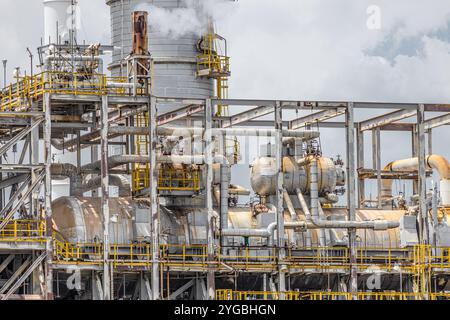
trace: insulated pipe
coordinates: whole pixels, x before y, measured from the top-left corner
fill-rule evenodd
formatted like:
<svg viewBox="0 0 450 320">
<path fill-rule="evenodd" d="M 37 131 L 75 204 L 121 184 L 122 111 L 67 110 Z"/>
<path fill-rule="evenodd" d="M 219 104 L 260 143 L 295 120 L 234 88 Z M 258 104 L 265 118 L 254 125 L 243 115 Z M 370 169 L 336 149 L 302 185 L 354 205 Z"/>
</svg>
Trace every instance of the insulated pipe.
<svg viewBox="0 0 450 320">
<path fill-rule="evenodd" d="M 303 195 L 299 189 L 297 189 L 297 195 L 303 211 L 306 217 L 307 221 L 313 224 L 313 229 L 317 228 L 332 229 L 347 229 L 349 228 L 364 229 L 385 230 L 399 227 L 399 222 L 382 220 L 376 221 L 334 221 L 322 220 L 312 217 L 306 202 Z"/>
<path fill-rule="evenodd" d="M 212 129 L 212 134 L 215 135 L 224 134 L 232 136 L 271 136 L 275 134 L 275 130 L 269 129 L 220 129 Z M 160 136 L 201 136 L 205 130 L 201 128 L 177 127 L 157 127 L 157 134 Z M 108 131 L 111 138 L 123 135 L 149 135 L 149 130 L 145 127 L 135 127 L 115 126 L 111 126 Z M 283 130 L 283 136 L 306 140 L 314 139 L 319 137 L 319 133 L 312 131 L 303 131 Z M 52 144 L 57 150 L 70 149 L 77 145 L 77 139 L 73 139 L 66 141 L 61 141 L 56 139 L 52 139 Z M 82 141 L 90 141 L 99 137 L 101 132 L 97 130 L 84 135 L 79 139 Z"/>
<path fill-rule="evenodd" d="M 112 186 L 117 186 L 119 189 L 119 197 L 131 197 L 131 184 L 125 176 L 121 175 L 117 175 L 109 174 L 109 184 Z M 100 188 L 102 183 L 102 177 L 98 176 L 91 179 L 84 183 L 81 188 L 83 193 L 86 192 L 91 191 L 95 189 Z"/>
<path fill-rule="evenodd" d="M 62 55 L 52 55 L 45 57 L 44 62 L 47 66 L 49 62 L 61 60 L 72 60 L 79 62 L 90 62 L 94 61 L 98 62 L 102 62 L 103 59 L 99 57 L 87 56 L 80 56 Z"/>
<path fill-rule="evenodd" d="M 319 202 L 318 179 L 318 174 L 317 159 L 313 157 L 310 161 L 310 190 L 311 212 L 311 216 L 313 220 L 317 220 L 319 216 L 318 207 Z"/>
<path fill-rule="evenodd" d="M 319 201 L 318 178 L 318 166 L 316 157 L 311 157 L 310 162 L 310 191 L 311 213 L 311 221 L 320 221 L 319 214 Z M 324 230 L 321 229 L 319 232 L 319 242 L 321 246 L 326 246 L 326 239 Z"/>
<path fill-rule="evenodd" d="M 81 178 L 76 167 L 74 165 L 66 163 L 65 164 L 57 163 L 53 163 L 50 168 L 52 179 L 63 179 L 70 178 L 70 196 L 82 196 L 81 187 L 82 183 Z"/>
<path fill-rule="evenodd" d="M 109 168 L 114 168 L 123 165 L 133 163 L 149 163 L 150 159 L 149 155 L 116 155 L 108 158 L 108 162 Z M 194 164 L 201 165 L 205 163 L 205 159 L 203 155 L 187 156 L 171 155 L 173 156 L 159 156 L 157 160 L 159 163 L 178 164 Z M 100 169 L 101 165 L 101 161 L 98 161 L 82 166 L 82 172 L 87 172 L 96 171 Z M 214 163 L 218 163 L 228 165 L 228 162 L 225 157 L 221 156 L 214 156 Z"/>
<path fill-rule="evenodd" d="M 425 162 L 428 169 L 434 169 L 440 174 L 440 186 L 442 202 L 442 205 L 446 206 L 450 206 L 450 165 L 446 158 L 440 155 L 430 155 L 425 158 Z M 393 172 L 400 171 L 413 172 L 418 170 L 419 164 L 418 157 L 414 158 L 399 160 L 389 163 L 383 170 Z M 381 197 L 384 204 L 392 199 L 392 185 L 393 181 L 390 179 L 383 179 L 382 183 Z"/>
<path fill-rule="evenodd" d="M 230 166 L 227 164 L 221 164 L 220 167 L 220 212 L 221 230 L 228 229 L 228 207 L 229 201 L 228 203 L 229 193 L 229 185 L 230 183 L 229 178 Z"/>
<path fill-rule="evenodd" d="M 296 213 L 293 205 L 289 195 L 285 188 L 284 190 L 283 188 L 283 197 L 286 204 L 289 212 L 293 221 L 297 221 L 298 220 L 297 215 Z"/>
</svg>

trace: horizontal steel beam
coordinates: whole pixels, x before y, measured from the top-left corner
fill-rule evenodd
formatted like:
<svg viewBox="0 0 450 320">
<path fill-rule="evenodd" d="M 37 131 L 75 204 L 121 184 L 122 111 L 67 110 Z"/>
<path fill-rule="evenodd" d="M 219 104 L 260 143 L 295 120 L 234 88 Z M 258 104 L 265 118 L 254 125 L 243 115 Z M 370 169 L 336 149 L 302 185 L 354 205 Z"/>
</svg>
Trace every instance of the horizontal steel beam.
<svg viewBox="0 0 450 320">
<path fill-rule="evenodd" d="M 274 112 L 274 107 L 272 106 L 262 106 L 231 116 L 228 120 L 224 120 L 222 123 L 222 128 L 226 128 L 254 119 L 270 114 Z"/>
<path fill-rule="evenodd" d="M 12 138 L 4 145 L 0 148 L 0 157 L 12 147 L 15 145 L 33 130 L 37 127 L 43 122 L 44 118 L 39 118 L 38 120 L 29 127 L 25 128 Z"/>
<path fill-rule="evenodd" d="M 338 109 L 333 109 L 325 110 L 309 115 L 290 121 L 289 124 L 288 128 L 292 130 L 297 130 L 295 129 L 303 128 L 314 123 L 325 121 L 344 114 L 346 109 L 340 108 L 336 108 Z"/>
<path fill-rule="evenodd" d="M 450 113 L 448 114 L 430 119 L 424 122 L 425 130 L 430 130 L 441 126 L 450 124 Z"/>
<path fill-rule="evenodd" d="M 399 110 L 394 112 L 375 117 L 371 119 L 360 122 L 360 131 L 365 131 L 370 130 L 390 124 L 394 122 L 414 116 L 417 114 L 417 111 L 405 110 Z"/>
<path fill-rule="evenodd" d="M 163 114 L 159 116 L 158 117 L 157 124 L 160 125 L 164 125 L 170 123 L 174 121 L 179 120 L 197 113 L 203 112 L 205 107 L 204 105 L 189 105 L 187 106 L 182 108 L 174 111 Z"/>
<path fill-rule="evenodd" d="M 430 112 L 450 112 L 450 104 L 427 104 L 429 105 L 425 105 L 425 111 Z"/>
</svg>

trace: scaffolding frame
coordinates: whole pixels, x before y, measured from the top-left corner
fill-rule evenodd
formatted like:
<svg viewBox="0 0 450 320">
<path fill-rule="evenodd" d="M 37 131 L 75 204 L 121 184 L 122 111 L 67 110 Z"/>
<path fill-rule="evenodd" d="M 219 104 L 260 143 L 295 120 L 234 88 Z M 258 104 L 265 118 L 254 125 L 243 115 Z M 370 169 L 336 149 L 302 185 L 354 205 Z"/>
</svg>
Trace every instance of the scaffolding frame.
<svg viewBox="0 0 450 320">
<path fill-rule="evenodd" d="M 176 99 L 106 91 L 100 87 L 94 92 L 71 90 L 68 83 L 68 90 L 52 91 L 52 82 L 47 78 L 42 94 L 36 95 L 31 92 L 24 98 L 32 100 L 31 108 L 10 108 L 10 97 L 0 115 L 1 139 L 11 146 L 15 145 L 14 136 L 19 141 L 28 141 L 22 151 L 23 157 L 15 164 L 1 164 L 0 169 L 4 179 L 6 174 L 21 174 L 29 176 L 28 184 L 43 187 L 45 197 L 39 206 L 38 191 L 33 188 L 20 199 L 15 199 L 13 210 L 15 216 L 25 200 L 31 196 L 27 215 L 37 217 L 31 222 L 46 225 L 45 237 L 39 236 L 39 240 L 16 233 L 7 236 L 1 244 L 2 252 L 8 256 L 13 247 L 21 246 L 24 253 L 37 249 L 46 254 L 44 260 L 40 260 L 32 271 L 42 269 L 46 280 L 42 287 L 44 292 L 34 291 L 28 296 L 38 295 L 47 299 L 53 299 L 54 272 L 58 273 L 69 266 L 82 271 L 90 270 L 103 276 L 103 299 L 114 297 L 114 275 L 121 272 L 122 268 L 150 274 L 151 299 L 160 299 L 164 293 L 161 278 L 163 271 L 169 273 L 190 273 L 192 269 L 199 274 L 207 274 L 207 296 L 211 299 L 216 299 L 215 276 L 233 269 L 264 273 L 277 273 L 279 277 L 278 290 L 285 299 L 290 296 L 285 286 L 285 264 L 296 270 L 323 270 L 330 267 L 330 261 L 289 261 L 291 254 L 282 247 L 279 239 L 274 263 L 253 261 L 248 253 L 238 257 L 222 257 L 213 245 L 214 231 L 210 226 L 208 233 L 208 244 L 202 247 L 200 260 L 191 262 L 188 251 L 194 248 L 181 248 L 184 252 L 181 259 L 169 254 L 167 248 L 160 244 L 158 206 L 158 174 L 155 150 L 158 124 L 173 118 L 173 114 L 157 114 L 158 103 L 176 103 L 181 104 L 175 118 L 194 117 L 204 120 L 206 129 L 216 122 L 221 128 L 238 127 L 273 127 L 277 133 L 276 138 L 279 147 L 283 138 L 283 128 L 301 128 L 304 124 L 319 123 L 322 128 L 344 129 L 347 137 L 349 219 L 354 218 L 355 209 L 365 201 L 364 180 L 376 178 L 378 182 L 384 177 L 379 164 L 375 168 L 365 169 L 363 148 L 364 133 L 371 131 L 410 131 L 414 142 L 413 154 L 423 160 L 426 148 L 425 137 L 427 133 L 430 142 L 432 129 L 450 123 L 450 105 L 440 105 L 343 102 L 317 102 L 270 100 Z M 149 116 L 149 183 L 152 207 L 149 213 L 153 232 L 151 245 L 135 246 L 106 245 L 103 249 L 85 244 L 72 244 L 54 239 L 51 220 L 51 137 L 69 130 L 88 128 L 100 131 L 100 138 L 94 145 L 100 143 L 102 151 L 100 170 L 94 171 L 102 176 L 102 206 L 106 224 L 108 220 L 108 173 L 120 171 L 109 166 L 108 145 L 115 124 L 107 121 L 118 108 L 135 111 L 134 116 L 146 111 Z M 416 276 L 417 292 L 422 299 L 438 297 L 439 293 L 429 292 L 430 276 L 437 276 L 448 268 L 445 253 L 439 261 L 434 250 L 419 248 L 411 262 L 420 267 L 405 267 L 404 272 Z M 351 241 L 346 253 L 347 261 L 333 270 L 349 274 L 351 284 L 349 292 L 353 299 L 361 298 L 357 285 L 357 278 L 363 267 L 358 259 L 362 259 L 355 242 Z M 99 121 L 87 123 L 75 117 L 64 114 L 65 105 L 87 105 L 86 110 L 97 111 Z M 379 117 L 356 123 L 353 114 L 355 109 L 396 110 Z M 212 108 L 217 105 L 239 106 L 241 111 L 231 116 L 215 116 Z M 306 119 L 284 120 L 283 110 L 302 110 L 315 111 Z M 427 172 L 422 168 L 412 179 L 417 180 L 418 193 L 424 194 Z M 21 219 L 8 220 L 4 230 L 20 230 Z M 44 140 L 44 163 L 39 163 L 38 140 Z M 425 114 L 432 112 L 447 112 L 442 116 L 425 120 Z M 92 141 L 78 139 L 78 146 L 94 147 Z M 27 149 L 32 150 L 30 164 L 22 164 Z M 210 169 L 213 150 L 206 148 L 206 153 Z M 272 113 L 276 113 L 275 120 L 257 120 Z M 374 154 L 379 154 L 382 144 L 377 142 L 374 146 Z M 400 121 L 412 117 L 413 113 L 416 117 L 414 124 Z M 329 121 L 338 116 L 345 116 L 345 121 L 337 122 Z M 208 209 L 212 212 L 212 199 L 208 196 Z M 212 170 L 207 169 L 207 179 L 212 180 Z M 422 214 L 427 210 L 422 200 L 420 206 Z M 99 261 L 90 261 L 96 254 L 102 257 Z M 107 232 L 102 242 L 110 244 Z M 205 141 L 211 141 L 212 136 L 204 135 Z M 33 210 L 40 207 L 43 211 L 36 214 Z M 281 223 L 279 227 L 280 234 L 285 234 Z M 355 201 L 357 189 L 359 194 L 359 202 Z M 95 252 L 87 252 L 89 259 L 85 258 L 87 248 Z M 130 142 L 126 142 L 124 147 L 130 149 Z M 356 230 L 348 230 L 351 236 Z M 19 270 L 25 272 L 26 265 Z M 357 168 L 361 174 L 356 177 Z"/>
</svg>

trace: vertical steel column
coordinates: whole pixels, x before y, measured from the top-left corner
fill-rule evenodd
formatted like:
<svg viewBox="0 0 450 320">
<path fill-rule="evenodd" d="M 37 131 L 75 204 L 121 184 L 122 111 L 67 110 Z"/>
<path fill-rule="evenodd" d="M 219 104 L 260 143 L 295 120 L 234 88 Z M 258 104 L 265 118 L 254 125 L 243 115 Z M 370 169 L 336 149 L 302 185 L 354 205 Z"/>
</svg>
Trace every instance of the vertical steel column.
<svg viewBox="0 0 450 320">
<path fill-rule="evenodd" d="M 347 182 L 348 186 L 347 195 L 348 219 L 351 221 L 356 221 L 355 190 L 355 147 L 354 143 L 355 141 L 354 110 L 354 105 L 351 101 L 347 106 L 346 115 L 346 138 L 347 146 L 346 150 L 347 156 Z M 357 284 L 356 253 L 357 255 L 356 240 L 356 229 L 353 228 L 348 229 L 350 252 L 350 262 L 351 266 L 350 275 L 350 284 L 349 288 L 354 300 L 357 300 L 357 293 L 358 289 Z"/>
<path fill-rule="evenodd" d="M 30 163 L 33 165 L 39 165 L 39 127 L 38 127 L 31 131 L 30 136 Z M 37 215 L 39 196 L 39 188 L 35 188 L 37 189 L 32 193 L 31 198 L 30 209 L 30 213 L 34 216 L 39 216 Z M 36 102 L 32 102 L 32 111 L 37 111 L 38 107 Z M 36 177 L 34 170 L 32 172 L 32 183 L 35 181 Z M 33 117 L 31 124 L 33 125 L 35 121 Z"/>
<path fill-rule="evenodd" d="M 373 168 L 376 172 L 377 176 L 377 208 L 380 209 L 382 208 L 381 189 L 382 188 L 381 181 L 381 155 L 380 140 L 381 132 L 379 127 L 378 127 L 372 130 L 372 145 L 373 155 L 372 153 L 373 159 Z"/>
<path fill-rule="evenodd" d="M 104 300 L 111 300 L 111 287 L 110 285 L 111 281 L 110 277 L 109 260 L 109 224 L 110 220 L 109 203 L 109 181 L 108 158 L 108 96 L 102 96 L 101 113 L 101 190 L 101 204 L 103 219 L 103 290 Z"/>
<path fill-rule="evenodd" d="M 281 295 L 280 299 L 284 299 L 284 293 L 286 290 L 286 286 L 285 267 L 281 264 L 285 257 L 284 246 L 284 239 L 285 235 L 284 220 L 283 191 L 283 156 L 282 141 L 283 137 L 282 132 L 283 127 L 282 120 L 282 108 L 280 102 L 277 102 L 275 106 L 275 140 L 276 154 L 277 180 L 276 197 L 277 215 L 276 219 L 277 225 L 277 239 L 276 243 L 279 251 L 278 279 L 279 291 Z"/>
<path fill-rule="evenodd" d="M 206 180 L 206 197 L 207 219 L 207 233 L 208 259 L 207 290 L 208 300 L 215 300 L 215 279 L 214 264 L 213 264 L 215 252 L 214 247 L 214 226 L 213 203 L 212 193 L 213 175 L 213 153 L 212 130 L 212 112 L 213 114 L 211 100 L 207 98 L 205 106 L 204 140 L 205 146 L 205 156 L 207 169 Z"/>
<path fill-rule="evenodd" d="M 153 300 L 160 300 L 161 296 L 160 291 L 160 284 L 159 279 L 160 275 L 159 254 L 159 227 L 160 229 L 159 216 L 158 189 L 158 174 L 156 158 L 157 136 L 157 109 L 156 98 L 150 96 L 148 115 L 149 113 L 149 135 L 150 165 L 149 169 L 150 177 L 150 191 L 151 209 L 150 216 L 152 235 L 152 262 L 151 284 Z"/>
<path fill-rule="evenodd" d="M 426 147 L 425 138 L 424 123 L 425 109 L 423 104 L 419 104 L 417 112 L 417 122 L 418 152 L 419 172 L 418 176 L 419 198 L 419 239 L 421 244 L 428 243 L 427 220 L 426 189 L 426 167 L 425 163 L 426 159 Z"/>
<path fill-rule="evenodd" d="M 46 223 L 46 235 L 47 239 L 46 244 L 47 257 L 46 260 L 46 300 L 54 300 L 53 289 L 53 272 L 52 259 L 53 255 L 52 226 L 52 195 L 51 172 L 51 163 L 52 159 L 51 154 L 51 94 L 46 92 L 43 98 L 43 107 L 45 114 L 44 131 L 43 129 L 44 145 L 45 179 L 45 201 Z"/>
<path fill-rule="evenodd" d="M 418 124 L 414 125 L 411 133 L 412 145 L 412 156 L 413 158 L 418 157 L 419 150 L 418 149 L 418 143 L 419 145 L 418 138 Z M 414 195 L 418 194 L 419 190 L 418 181 L 413 181 L 413 193 Z"/>
<path fill-rule="evenodd" d="M 358 124 L 357 129 L 357 156 L 358 170 L 360 169 L 364 169 L 365 167 L 365 159 L 364 148 L 365 150 L 364 141 L 364 131 L 360 130 L 361 126 L 362 125 Z M 358 202 L 360 207 L 364 207 L 365 203 L 365 180 L 358 177 L 358 192 L 359 202 Z"/>
<path fill-rule="evenodd" d="M 428 146 L 427 144 L 428 150 L 428 155 L 432 155 L 433 153 L 433 140 L 432 135 L 433 137 L 432 130 L 433 129 L 429 129 L 427 132 L 428 142 Z"/>
<path fill-rule="evenodd" d="M 98 146 L 95 144 L 93 144 L 90 149 L 91 153 L 91 161 L 92 163 L 98 161 Z M 92 122 L 93 128 L 92 126 L 91 132 L 97 129 L 97 114 L 95 110 L 93 113 L 92 111 Z M 92 191 L 91 193 L 93 198 L 98 196 L 98 188 L 93 190 Z M 98 110 L 98 104 L 96 104 L 95 109 L 96 110 Z M 94 177 L 96 177 L 96 175 L 91 175 Z"/>
</svg>

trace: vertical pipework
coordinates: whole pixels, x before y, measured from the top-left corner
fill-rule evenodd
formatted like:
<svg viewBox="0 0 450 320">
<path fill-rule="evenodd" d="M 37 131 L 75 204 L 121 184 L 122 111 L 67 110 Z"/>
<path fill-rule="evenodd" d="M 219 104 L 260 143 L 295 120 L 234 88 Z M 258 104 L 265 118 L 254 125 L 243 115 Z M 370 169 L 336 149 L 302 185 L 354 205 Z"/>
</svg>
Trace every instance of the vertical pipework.
<svg viewBox="0 0 450 320">
<path fill-rule="evenodd" d="M 419 240 L 421 244 L 427 243 L 428 234 L 427 229 L 427 216 L 426 193 L 426 152 L 425 137 L 424 124 L 425 108 L 423 104 L 418 106 L 417 114 L 417 118 L 418 154 L 419 169 L 418 173 L 419 201 Z"/>
<path fill-rule="evenodd" d="M 102 96 L 101 113 L 101 177 L 102 181 L 101 186 L 101 197 L 103 221 L 103 290 L 104 300 L 110 300 L 111 296 L 109 260 L 109 223 L 110 219 L 109 208 L 109 187 L 108 152 L 108 96 Z"/>
<path fill-rule="evenodd" d="M 137 11 L 132 13 L 133 26 L 132 35 L 132 55 L 137 56 L 147 56 L 149 53 L 149 48 L 148 25 L 148 13 L 144 11 Z M 145 58 L 142 59 L 138 59 L 137 71 L 137 75 L 144 76 L 149 76 L 149 60 Z"/>
<path fill-rule="evenodd" d="M 365 169 L 364 148 L 365 148 L 364 143 L 364 131 L 361 131 L 361 124 L 357 124 L 357 157 L 358 169 Z M 360 207 L 364 207 L 365 205 L 365 180 L 363 179 L 359 179 L 358 182 L 358 188 L 359 202 L 358 202 Z"/>
<path fill-rule="evenodd" d="M 277 216 L 276 220 L 277 224 L 277 239 L 276 243 L 279 250 L 279 262 L 283 261 L 285 257 L 284 246 L 285 229 L 284 228 L 284 217 L 283 194 L 283 182 L 284 178 L 283 169 L 283 157 L 282 152 L 283 142 L 282 108 L 280 102 L 277 102 L 275 108 L 275 133 L 276 161 L 277 177 L 276 194 Z M 278 266 L 278 280 L 279 290 L 281 293 L 280 299 L 285 299 L 284 293 L 286 291 L 285 278 L 285 268 L 281 265 Z"/>
<path fill-rule="evenodd" d="M 132 13 L 133 19 L 133 42 L 132 51 L 134 55 L 144 55 L 148 54 L 148 13 L 144 11 L 137 11 Z"/>
<path fill-rule="evenodd" d="M 311 217 L 313 222 L 316 222 L 320 220 L 319 202 L 318 173 L 318 162 L 317 158 L 313 157 L 310 160 L 310 195 Z M 326 246 L 325 230 L 321 229 L 319 231 L 319 242 L 320 246 Z M 302 200 L 299 201 L 302 202 Z"/>
<path fill-rule="evenodd" d="M 348 217 L 349 221 L 356 221 L 355 191 L 355 178 L 354 176 L 356 171 L 355 164 L 355 149 L 354 142 L 355 138 L 354 133 L 355 126 L 354 121 L 354 112 L 353 103 L 351 102 L 347 104 L 346 117 L 346 134 L 347 146 L 346 150 L 347 154 L 347 182 L 348 186 L 347 197 Z M 357 284 L 356 249 L 356 228 L 349 228 L 348 230 L 350 251 L 350 262 L 351 266 L 350 275 L 350 284 L 349 288 L 353 299 L 357 301 L 357 296 L 358 288 Z"/>
<path fill-rule="evenodd" d="M 51 98 L 50 93 L 44 93 L 44 97 L 43 106 L 45 114 L 44 131 L 44 143 L 45 149 L 44 153 L 45 165 L 45 201 L 46 223 L 46 232 L 47 240 L 46 244 L 47 258 L 46 262 L 47 266 L 46 279 L 46 300 L 53 300 L 53 270 L 52 261 L 53 251 L 52 232 L 53 234 L 52 225 L 52 208 L 51 203 L 52 201 L 51 196 L 52 192 L 51 175 L 51 124 Z"/>
<path fill-rule="evenodd" d="M 221 179 L 220 182 L 220 202 L 221 210 L 220 208 L 221 230 L 229 229 L 228 228 L 228 207 L 229 189 L 229 185 L 230 183 L 229 178 L 229 174 L 230 170 L 229 166 L 223 163 L 222 162 L 220 169 L 220 175 Z"/>
<path fill-rule="evenodd" d="M 213 176 L 213 155 L 212 132 L 212 106 L 211 99 L 207 99 L 205 105 L 205 123 L 204 140 L 205 160 L 207 169 L 206 180 L 206 197 L 207 219 L 207 239 L 208 261 L 207 286 L 207 294 L 209 300 L 215 300 L 215 277 L 214 264 L 213 264 L 215 252 L 214 247 L 214 225 L 213 202 L 212 194 Z"/>
<path fill-rule="evenodd" d="M 314 157 L 310 159 L 310 199 L 311 205 L 310 203 L 311 211 L 310 209 L 311 215 L 313 220 L 318 220 L 319 216 L 318 205 L 319 200 L 318 199 L 319 195 L 318 188 L 318 174 L 317 159 Z"/>
<path fill-rule="evenodd" d="M 156 98 L 152 97 L 151 96 L 149 106 L 149 126 L 150 134 L 149 138 L 150 148 L 150 182 L 151 212 L 150 212 L 152 236 L 152 273 L 151 275 L 152 279 L 151 284 L 152 288 L 153 300 L 159 300 L 161 295 L 160 293 L 159 270 L 159 216 L 158 212 L 159 208 L 158 199 L 158 174 L 156 158 L 157 136 L 157 119 Z"/>
<path fill-rule="evenodd" d="M 433 186 L 432 203 L 432 214 L 433 224 L 432 235 L 431 233 L 430 238 L 432 241 L 432 245 L 434 246 L 438 246 L 437 242 L 436 233 L 437 235 L 438 217 L 438 191 L 436 182 Z"/>
</svg>

